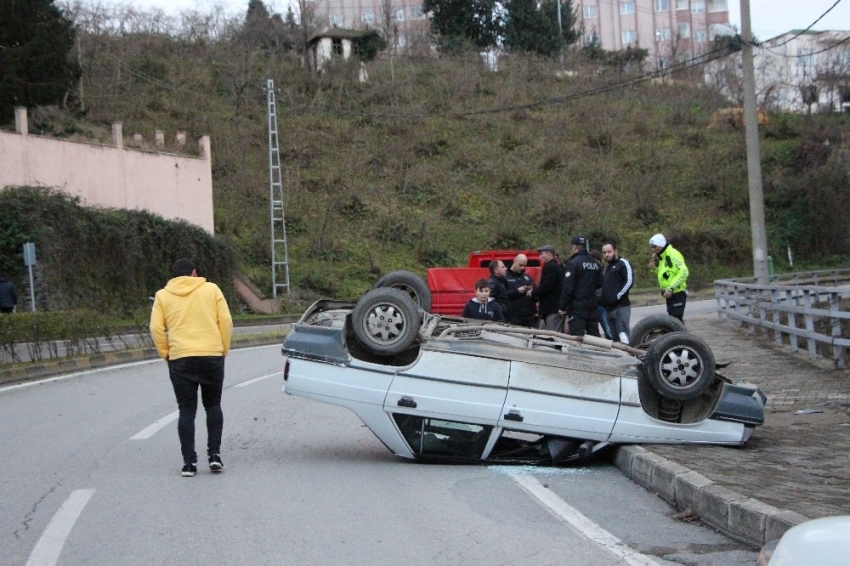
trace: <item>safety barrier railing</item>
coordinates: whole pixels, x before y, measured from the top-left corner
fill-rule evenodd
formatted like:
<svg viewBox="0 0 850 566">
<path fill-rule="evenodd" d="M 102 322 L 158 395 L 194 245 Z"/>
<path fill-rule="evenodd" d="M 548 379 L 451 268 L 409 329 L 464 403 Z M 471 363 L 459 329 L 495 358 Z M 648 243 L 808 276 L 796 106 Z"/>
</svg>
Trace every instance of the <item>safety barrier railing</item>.
<svg viewBox="0 0 850 566">
<path fill-rule="evenodd" d="M 831 357 L 836 369 L 846 368 L 845 354 L 850 345 L 850 299 L 850 268 L 773 275 L 769 285 L 757 285 L 753 277 L 722 280 L 715 280 L 715 296 L 717 303 L 718 318 L 730 325 L 748 326 L 751 333 L 760 332 L 762 336 L 769 337 L 771 332 L 777 346 L 789 346 L 792 352 L 798 352 L 802 341 L 810 358 Z"/>
</svg>

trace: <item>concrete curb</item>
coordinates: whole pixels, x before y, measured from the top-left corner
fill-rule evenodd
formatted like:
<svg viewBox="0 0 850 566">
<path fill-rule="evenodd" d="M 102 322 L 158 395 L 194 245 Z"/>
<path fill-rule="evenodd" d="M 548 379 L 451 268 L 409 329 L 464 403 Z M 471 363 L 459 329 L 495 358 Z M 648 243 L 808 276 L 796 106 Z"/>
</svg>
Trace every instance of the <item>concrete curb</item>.
<svg viewBox="0 0 850 566">
<path fill-rule="evenodd" d="M 141 349 L 126 350 L 33 364 L 20 364 L 16 366 L 0 370 L 0 385 L 8 385 L 51 377 L 63 374 L 140 361 L 158 359 L 158 355 L 154 347 Z M 230 349 L 234 349 L 282 343 L 282 337 L 278 334 L 246 338 L 233 337 Z"/>
<path fill-rule="evenodd" d="M 615 447 L 613 462 L 627 477 L 659 495 L 669 503 L 684 511 L 688 511 L 698 518 L 731 538 L 758 547 L 781 537 L 786 530 L 810 519 L 798 513 L 774 507 L 721 486 L 704 476 L 657 454 L 641 446 L 633 445 Z"/>
</svg>

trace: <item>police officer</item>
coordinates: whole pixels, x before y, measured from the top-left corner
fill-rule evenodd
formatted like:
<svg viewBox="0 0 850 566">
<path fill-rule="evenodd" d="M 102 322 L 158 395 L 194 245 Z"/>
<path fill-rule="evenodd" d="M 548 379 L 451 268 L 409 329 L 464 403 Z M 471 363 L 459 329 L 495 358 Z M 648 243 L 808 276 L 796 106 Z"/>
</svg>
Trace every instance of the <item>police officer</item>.
<svg viewBox="0 0 850 566">
<path fill-rule="evenodd" d="M 603 284 L 603 272 L 601 264 L 590 255 L 587 249 L 587 241 L 585 237 L 576 235 L 572 238 L 571 243 L 572 254 L 567 263 L 559 306 L 559 313 L 567 316 L 568 330 L 569 335 L 581 336 L 588 334 L 594 336 L 599 336 L 599 327 L 597 309 L 598 304 L 597 291 Z"/>
<path fill-rule="evenodd" d="M 659 233 L 652 236 L 649 241 L 650 248 L 653 254 L 650 264 L 650 268 L 657 273 L 658 281 L 661 292 L 666 301 L 668 315 L 683 321 L 683 316 L 687 299 L 687 279 L 689 272 L 681 253 L 670 245 L 664 235 Z"/>
</svg>

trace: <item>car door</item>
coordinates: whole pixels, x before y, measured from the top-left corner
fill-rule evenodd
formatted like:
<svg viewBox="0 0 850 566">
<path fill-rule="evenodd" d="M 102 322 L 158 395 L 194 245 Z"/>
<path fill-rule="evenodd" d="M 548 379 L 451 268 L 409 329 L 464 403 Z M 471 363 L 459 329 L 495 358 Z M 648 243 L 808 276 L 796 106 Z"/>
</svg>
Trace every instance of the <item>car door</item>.
<svg viewBox="0 0 850 566">
<path fill-rule="evenodd" d="M 510 363 L 505 360 L 462 353 L 423 351 L 417 364 L 396 373 L 383 406 L 415 457 L 427 459 L 472 460 L 481 458 L 489 442 L 505 401 Z"/>
<path fill-rule="evenodd" d="M 504 360 L 459 353 L 436 351 L 423 351 L 418 362 L 414 366 L 398 371 L 393 380 L 385 400 L 385 411 L 397 412 L 457 420 L 493 424 L 499 419 L 507 390 L 510 362 Z"/>
<path fill-rule="evenodd" d="M 616 371 L 601 371 L 597 364 L 558 359 L 554 361 L 559 365 L 549 365 L 552 361 L 541 355 L 541 360 L 515 361 L 511 363 L 509 384 L 505 404 L 498 426 L 508 429 L 551 435 L 601 441 L 607 440 L 611 433 L 619 410 L 621 383 Z"/>
</svg>

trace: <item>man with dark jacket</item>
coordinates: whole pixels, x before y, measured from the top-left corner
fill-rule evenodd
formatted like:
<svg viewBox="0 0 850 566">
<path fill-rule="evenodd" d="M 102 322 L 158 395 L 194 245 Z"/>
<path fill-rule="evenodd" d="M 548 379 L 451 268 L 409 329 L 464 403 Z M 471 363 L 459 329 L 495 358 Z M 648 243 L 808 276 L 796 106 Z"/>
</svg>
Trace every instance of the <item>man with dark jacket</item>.
<svg viewBox="0 0 850 566">
<path fill-rule="evenodd" d="M 11 313 L 14 311 L 17 301 L 17 292 L 14 284 L 4 275 L 0 274 L 0 313 Z"/>
<path fill-rule="evenodd" d="M 525 271 L 528 261 L 526 254 L 518 254 L 514 259 L 510 268 L 506 273 L 505 277 L 507 281 L 508 296 L 510 300 L 510 324 L 532 328 L 536 309 L 534 301 L 531 297 L 531 292 L 534 286 L 534 280 Z"/>
<path fill-rule="evenodd" d="M 537 249 L 540 254 L 540 260 L 543 265 L 540 283 L 532 292 L 531 298 L 539 302 L 538 311 L 540 316 L 544 323 L 544 328 L 548 330 L 561 331 L 563 324 L 563 317 L 559 312 L 558 308 L 564 277 L 563 269 L 557 259 L 554 246 L 546 244 Z"/>
<path fill-rule="evenodd" d="M 574 236 L 571 241 L 572 254 L 567 263 L 559 306 L 559 311 L 567 316 L 569 334 L 577 336 L 588 334 L 594 336 L 599 336 L 599 327 L 597 310 L 598 302 L 596 293 L 603 283 L 602 266 L 588 253 L 586 237 L 581 236 Z"/>
<path fill-rule="evenodd" d="M 610 328 L 614 338 L 625 344 L 629 344 L 630 309 L 629 291 L 635 282 L 632 268 L 628 260 L 620 257 L 614 242 L 608 241 L 603 244 L 602 253 L 608 265 L 604 272 L 604 278 L 600 302 L 605 309 Z"/>
<path fill-rule="evenodd" d="M 501 308 L 505 321 L 509 321 L 510 309 L 510 302 L 506 276 L 507 269 L 503 262 L 499 260 L 492 260 L 489 265 L 490 276 L 488 280 L 488 284 L 490 288 L 490 296 L 498 303 Z"/>
</svg>

